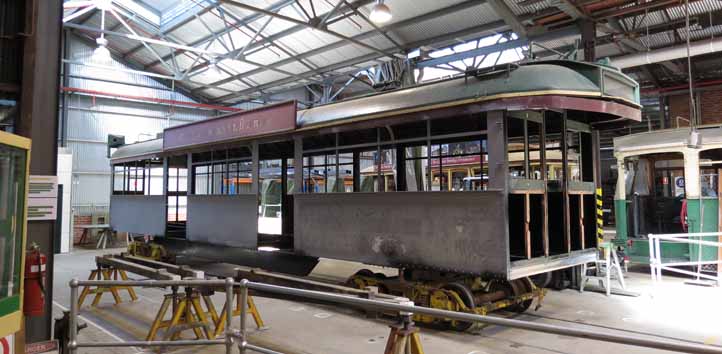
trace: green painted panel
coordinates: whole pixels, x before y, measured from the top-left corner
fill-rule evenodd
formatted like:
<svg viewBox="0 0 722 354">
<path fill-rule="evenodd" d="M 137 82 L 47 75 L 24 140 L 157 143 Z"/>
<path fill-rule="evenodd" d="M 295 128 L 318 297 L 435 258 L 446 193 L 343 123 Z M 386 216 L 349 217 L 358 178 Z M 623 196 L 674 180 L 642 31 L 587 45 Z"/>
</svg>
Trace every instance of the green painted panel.
<svg viewBox="0 0 722 354">
<path fill-rule="evenodd" d="M 668 242 L 661 242 L 662 258 L 664 262 L 677 261 L 685 261 L 689 260 L 689 247 L 686 243 Z M 631 246 L 627 250 L 627 254 L 634 263 L 649 264 L 649 241 L 645 239 L 633 239 Z"/>
<path fill-rule="evenodd" d="M 16 296 L 7 297 L 0 300 L 0 317 L 7 315 L 20 310 L 20 295 L 14 295 Z"/>
<path fill-rule="evenodd" d="M 687 203 L 688 207 L 688 218 L 690 225 L 689 232 L 714 232 L 718 231 L 718 224 L 719 204 L 717 199 L 688 199 Z M 695 245 L 689 244 L 690 261 L 696 261 L 699 259 L 706 261 L 716 260 L 718 251 L 716 247 Z M 714 239 L 706 236 L 693 239 L 712 241 Z M 700 256 L 700 248 L 701 250 L 701 259 Z"/>
<path fill-rule="evenodd" d="M 615 212 L 616 236 L 614 242 L 617 245 L 625 246 L 628 238 L 627 229 L 628 231 L 627 220 L 627 204 L 626 200 L 618 200 L 614 199 Z"/>
</svg>

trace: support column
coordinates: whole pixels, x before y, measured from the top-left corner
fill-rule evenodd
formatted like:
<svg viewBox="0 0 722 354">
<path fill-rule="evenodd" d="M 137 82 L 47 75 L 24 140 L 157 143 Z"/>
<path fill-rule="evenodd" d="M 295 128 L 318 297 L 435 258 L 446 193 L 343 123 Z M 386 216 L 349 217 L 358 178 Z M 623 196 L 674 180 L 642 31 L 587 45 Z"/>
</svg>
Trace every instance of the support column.
<svg viewBox="0 0 722 354">
<path fill-rule="evenodd" d="M 62 7 L 62 0 L 25 1 L 26 34 L 23 51 L 20 110 L 15 126 L 15 133 L 32 139 L 30 175 L 57 175 L 58 107 L 60 76 L 60 54 Z M 34 243 L 39 245 L 40 251 L 47 255 L 47 274 L 45 286 L 45 308 L 42 316 L 28 317 L 25 323 L 25 342 L 29 343 L 51 339 L 54 260 L 54 239 L 56 235 L 55 219 L 45 221 L 29 221 L 27 227 L 27 245 Z"/>
<path fill-rule="evenodd" d="M 627 213 L 626 192 L 626 184 L 625 180 L 626 170 L 624 162 L 624 155 L 620 155 L 615 157 L 617 158 L 617 168 L 618 174 L 616 186 L 616 190 L 614 200 L 615 219 L 616 231 L 615 244 L 625 247 L 628 237 Z"/>
<path fill-rule="evenodd" d="M 583 20 L 579 22 L 581 34 L 582 48 L 584 51 L 584 61 L 591 62 L 595 62 L 596 58 L 595 48 L 596 36 L 596 23 L 591 20 Z"/>
</svg>

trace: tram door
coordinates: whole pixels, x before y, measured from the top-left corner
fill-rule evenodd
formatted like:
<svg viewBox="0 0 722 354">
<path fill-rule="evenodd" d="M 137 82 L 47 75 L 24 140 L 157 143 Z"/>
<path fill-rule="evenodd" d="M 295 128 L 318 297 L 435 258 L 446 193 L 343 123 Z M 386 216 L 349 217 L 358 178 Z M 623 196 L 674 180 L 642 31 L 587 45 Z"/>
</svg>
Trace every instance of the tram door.
<svg viewBox="0 0 722 354">
<path fill-rule="evenodd" d="M 293 207 L 294 172 L 293 167 L 293 142 L 278 142 L 259 145 L 258 182 L 258 224 L 259 246 L 282 248 L 292 247 Z"/>
</svg>

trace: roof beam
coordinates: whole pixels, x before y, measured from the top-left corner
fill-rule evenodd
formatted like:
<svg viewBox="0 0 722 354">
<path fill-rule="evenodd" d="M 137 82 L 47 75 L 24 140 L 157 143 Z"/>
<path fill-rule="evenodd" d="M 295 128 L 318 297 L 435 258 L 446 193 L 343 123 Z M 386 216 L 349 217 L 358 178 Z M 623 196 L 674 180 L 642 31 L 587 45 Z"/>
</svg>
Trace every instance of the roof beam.
<svg viewBox="0 0 722 354">
<path fill-rule="evenodd" d="M 499 30 L 509 30 L 503 21 L 498 21 L 490 24 L 479 26 L 475 26 L 455 32 L 445 34 L 425 40 L 405 44 L 405 48 L 417 48 L 423 45 L 442 43 L 447 43 L 448 41 L 466 37 L 487 34 L 492 31 Z M 294 78 L 286 78 L 260 85 L 256 87 L 244 90 L 218 98 L 217 102 L 227 101 L 234 98 L 248 96 L 253 93 L 261 91 L 271 87 L 283 85 L 293 82 Z M 344 68 L 377 59 L 380 56 L 376 53 L 370 53 L 359 57 L 326 66 L 318 69 L 319 71 L 328 72 Z M 298 76 L 306 78 L 315 75 L 311 72 L 299 73 Z M 302 83 L 293 88 L 305 86 L 306 84 Z M 475 0 L 471 0 L 477 5 L 480 3 Z M 344 77 L 348 72 L 339 74 Z"/>
<path fill-rule="evenodd" d="M 552 5 L 556 7 L 560 10 L 565 13 L 573 19 L 571 20 L 584 19 L 588 18 L 587 14 L 586 14 L 571 0 L 553 0 Z"/>
<path fill-rule="evenodd" d="M 241 25 L 245 23 L 251 23 L 261 18 L 263 15 L 255 13 L 241 19 L 219 31 L 187 44 L 188 46 L 195 47 L 202 44 L 216 39 L 217 37 L 222 36 L 235 30 Z M 278 11 L 291 4 L 294 3 L 294 0 L 282 0 L 269 6 L 267 9 L 271 11 Z M 169 34 L 195 18 L 190 16 L 190 19 L 176 25 L 169 29 L 164 31 L 165 33 Z M 181 54 L 184 50 L 178 50 L 161 58 L 164 60 L 168 60 L 173 55 Z M 208 7 L 208 11 L 203 11 L 198 14 L 201 15 L 221 5 L 221 2 L 217 2 Z M 132 55 L 138 50 L 142 49 L 142 45 L 128 52 L 128 55 Z M 152 67 L 160 63 L 157 60 L 146 65 L 146 68 Z"/>
<path fill-rule="evenodd" d="M 501 17 L 508 26 L 511 27 L 512 31 L 517 34 L 521 38 L 527 38 L 527 31 L 526 27 L 516 16 L 513 12 L 504 1 L 499 0 L 487 1 L 487 4 L 490 5 L 496 14 Z"/>
<path fill-rule="evenodd" d="M 413 18 L 397 22 L 381 28 L 379 30 L 386 32 L 412 25 L 431 19 L 465 10 L 481 4 L 478 0 L 469 0 L 426 14 Z M 269 67 L 277 67 L 286 65 L 300 59 L 304 59 L 324 52 L 342 47 L 348 44 L 343 41 L 337 41 L 337 42 L 302 53 L 294 58 L 289 58 L 270 64 Z M 472 33 L 483 33 L 508 29 L 503 21 L 498 21 L 490 24 L 475 27 Z M 219 85 L 239 79 L 260 73 L 263 69 L 256 69 L 231 77 L 212 83 L 214 85 Z M 368 31 L 352 37 L 356 40 L 363 40 L 376 35 L 376 31 Z M 416 46 L 407 44 L 403 46 L 407 49 L 415 48 Z M 447 35 L 449 38 L 454 39 L 455 32 Z M 204 87 L 193 89 L 201 91 Z M 269 39 L 276 35 L 268 36 Z M 456 37 L 462 37 L 462 35 L 456 35 Z M 318 71 L 322 72 L 324 71 L 318 68 Z M 357 0 L 354 5 L 359 3 Z"/>
<path fill-rule="evenodd" d="M 347 41 L 353 44 L 378 53 L 384 56 L 388 56 L 389 58 L 393 58 L 394 54 L 385 50 L 381 50 L 375 47 L 328 29 L 325 27 L 317 27 L 312 24 L 284 15 L 239 2 L 235 0 L 219 0 L 222 2 L 239 8 L 273 17 L 307 28 L 317 30 L 336 37 L 340 40 Z"/>
<path fill-rule="evenodd" d="M 531 39 L 519 39 L 482 47 L 431 59 L 420 61 L 416 63 L 417 68 L 433 66 L 489 54 L 511 49 L 522 47 L 528 45 L 532 40 L 537 41 L 548 41 L 579 34 L 579 31 L 574 25 L 560 30 L 549 32 L 541 36 L 537 36 Z"/>
</svg>

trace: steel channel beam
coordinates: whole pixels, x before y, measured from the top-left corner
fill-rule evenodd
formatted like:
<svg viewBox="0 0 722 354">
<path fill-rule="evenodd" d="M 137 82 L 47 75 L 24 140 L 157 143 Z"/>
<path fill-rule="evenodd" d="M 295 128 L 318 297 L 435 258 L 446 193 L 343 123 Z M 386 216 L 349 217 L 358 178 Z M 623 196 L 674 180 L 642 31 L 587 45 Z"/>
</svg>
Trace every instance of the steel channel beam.
<svg viewBox="0 0 722 354">
<path fill-rule="evenodd" d="M 96 256 L 96 262 L 98 265 L 102 265 L 124 270 L 136 274 L 150 278 L 165 280 L 180 280 L 181 276 L 176 274 L 172 274 L 166 270 L 153 268 L 127 261 L 107 256 Z"/>
</svg>

